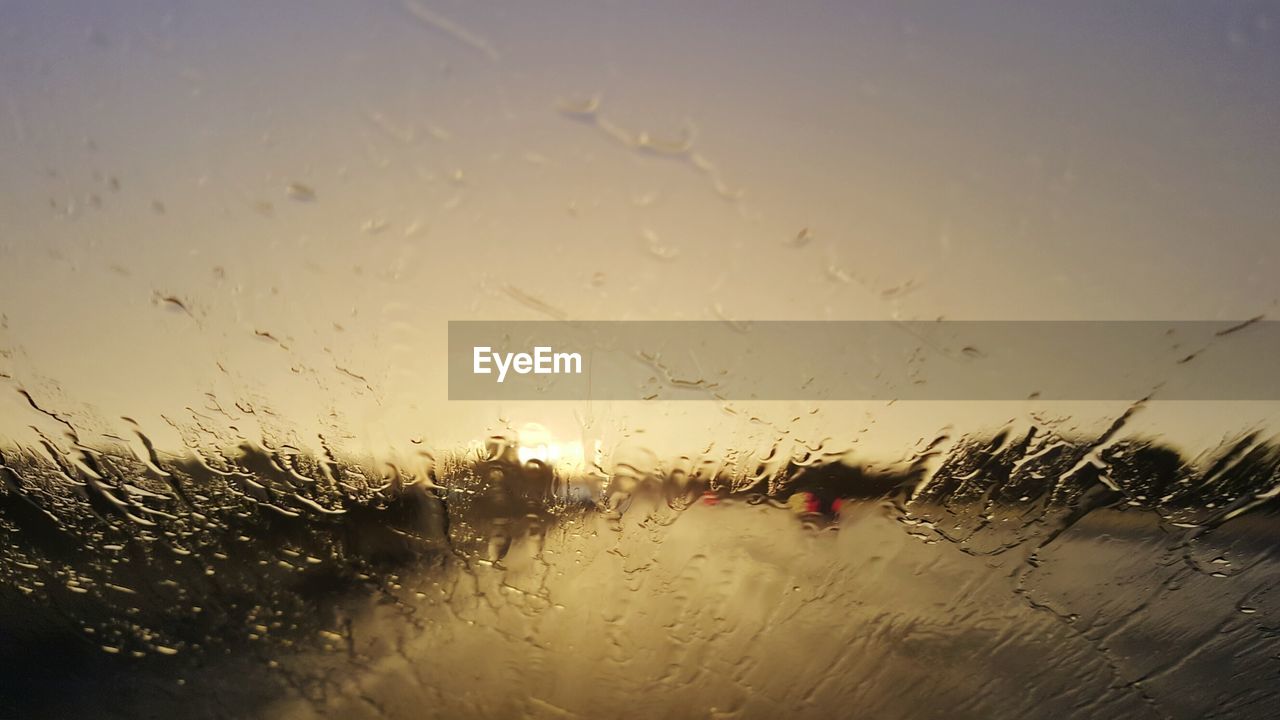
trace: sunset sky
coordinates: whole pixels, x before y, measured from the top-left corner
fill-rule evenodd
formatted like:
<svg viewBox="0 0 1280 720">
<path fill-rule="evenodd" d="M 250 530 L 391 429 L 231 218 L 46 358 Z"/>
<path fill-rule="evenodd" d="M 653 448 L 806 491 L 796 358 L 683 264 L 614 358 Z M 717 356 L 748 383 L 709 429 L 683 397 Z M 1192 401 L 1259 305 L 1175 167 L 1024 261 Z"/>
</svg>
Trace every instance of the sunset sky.
<svg viewBox="0 0 1280 720">
<path fill-rule="evenodd" d="M 638 431 L 675 450 L 768 441 L 778 427 L 810 441 L 826 437 L 892 456 L 945 425 L 992 426 L 1041 410 L 1088 423 L 1120 413 L 1126 405 L 771 403 L 724 408 L 714 403 L 448 403 L 444 343 L 448 319 L 1242 319 L 1280 315 L 1280 133 L 1280 16 L 1269 3 L 1167 2 L 1158 13 L 1129 12 L 1110 3 L 822 2 L 471 3 L 467 2 L 0 2 L 0 374 L 0 438 L 29 443 L 43 423 L 18 390 L 73 422 L 86 438 L 123 432 L 129 416 L 167 447 L 181 447 L 173 427 L 218 407 L 246 435 L 262 423 L 295 431 L 304 444 L 323 433 L 359 448 L 463 444 L 495 428 L 538 423 L 560 438 L 617 437 Z M 1277 419 L 1277 403 L 1166 403 L 1144 413 L 1150 431 L 1204 443 Z"/>
</svg>

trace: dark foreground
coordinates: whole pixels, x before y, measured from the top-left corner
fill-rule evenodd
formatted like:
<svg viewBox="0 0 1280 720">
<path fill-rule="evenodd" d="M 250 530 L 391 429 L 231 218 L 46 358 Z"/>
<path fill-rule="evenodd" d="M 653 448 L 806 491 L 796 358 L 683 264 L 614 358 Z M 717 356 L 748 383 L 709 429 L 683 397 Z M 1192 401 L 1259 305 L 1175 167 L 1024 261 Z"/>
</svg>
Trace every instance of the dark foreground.
<svg viewBox="0 0 1280 720">
<path fill-rule="evenodd" d="M 124 484 L 100 457 L 88 482 L 60 498 L 25 460 L 8 454 L 2 523 L 7 539 L 0 612 L 0 717 L 391 718 L 453 717 L 902 718 L 1268 718 L 1280 697 L 1280 563 L 1274 550 L 1280 525 L 1261 483 L 1250 494 L 1237 485 L 1276 476 L 1268 458 L 1243 452 L 1187 493 L 1219 492 L 1219 502 L 1182 503 L 1144 504 L 1124 467 L 1135 455 L 1105 455 L 1107 477 L 1080 470 L 1078 459 L 1004 442 L 959 448 L 926 479 L 909 468 L 890 478 L 853 470 L 789 472 L 739 493 L 717 479 L 687 478 L 651 493 L 615 479 L 615 495 L 573 503 L 559 479 L 546 488 L 515 467 L 482 463 L 461 473 L 344 499 L 283 490 L 310 475 L 245 457 L 202 478 L 165 464 L 169 475 Z M 1071 471 L 1031 492 L 1025 474 L 1055 463 Z M 1147 459 L 1138 470 L 1151 481 L 1163 471 Z"/>
</svg>

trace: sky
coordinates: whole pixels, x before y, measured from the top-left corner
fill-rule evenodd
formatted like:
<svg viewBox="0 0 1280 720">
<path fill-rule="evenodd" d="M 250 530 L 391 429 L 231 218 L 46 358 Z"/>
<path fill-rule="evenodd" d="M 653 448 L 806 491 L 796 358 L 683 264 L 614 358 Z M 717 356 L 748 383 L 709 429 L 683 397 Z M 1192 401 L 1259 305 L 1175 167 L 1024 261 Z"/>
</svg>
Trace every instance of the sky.
<svg viewBox="0 0 1280 720">
<path fill-rule="evenodd" d="M 1104 319 L 1235 320 L 1280 313 L 1280 205 L 1274 201 L 1280 181 L 1280 12 L 1271 3 L 835 2 L 337 2 L 24 2 L 0 0 L 0 438 L 29 443 L 51 428 L 20 391 L 74 424 L 87 439 L 127 434 L 131 418 L 163 447 L 181 447 L 180 427 L 205 421 L 314 446 L 319 436 L 355 448 L 458 445 L 506 427 L 544 426 L 556 438 L 615 441 L 630 436 L 677 453 L 774 443 L 780 437 L 894 457 L 948 426 L 971 429 L 1052 416 L 1089 428 L 1124 411 L 1125 404 L 935 403 L 449 403 L 444 337 L 449 319 Z M 1143 410 L 1144 431 L 1203 445 L 1277 419 L 1275 403 L 1167 403 Z"/>
</svg>

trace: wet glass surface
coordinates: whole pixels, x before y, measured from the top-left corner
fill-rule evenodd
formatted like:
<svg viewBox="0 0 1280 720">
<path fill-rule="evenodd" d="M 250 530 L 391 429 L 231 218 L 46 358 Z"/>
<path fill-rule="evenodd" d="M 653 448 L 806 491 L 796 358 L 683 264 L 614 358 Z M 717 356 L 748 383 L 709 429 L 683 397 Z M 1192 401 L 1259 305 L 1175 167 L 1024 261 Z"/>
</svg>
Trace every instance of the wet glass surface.
<svg viewBox="0 0 1280 720">
<path fill-rule="evenodd" d="M 449 320 L 702 320 L 746 334 L 761 320 L 1216 320 L 1240 325 L 1213 345 L 1170 345 L 1184 364 L 1240 339 L 1277 313 L 1280 15 L 1270 3 L 769 3 L 174 2 L 0 1 L 0 717 L 1261 718 L 1275 715 L 1280 652 L 1277 402 L 1178 401 L 1160 393 L 1122 401 L 758 401 L 449 401 L 445 347 Z M 729 370 L 653 354 L 641 389 L 712 384 Z M 981 364 L 992 348 L 964 347 L 965 361 Z M 927 383 L 930 367 L 912 359 L 907 375 Z"/>
</svg>

